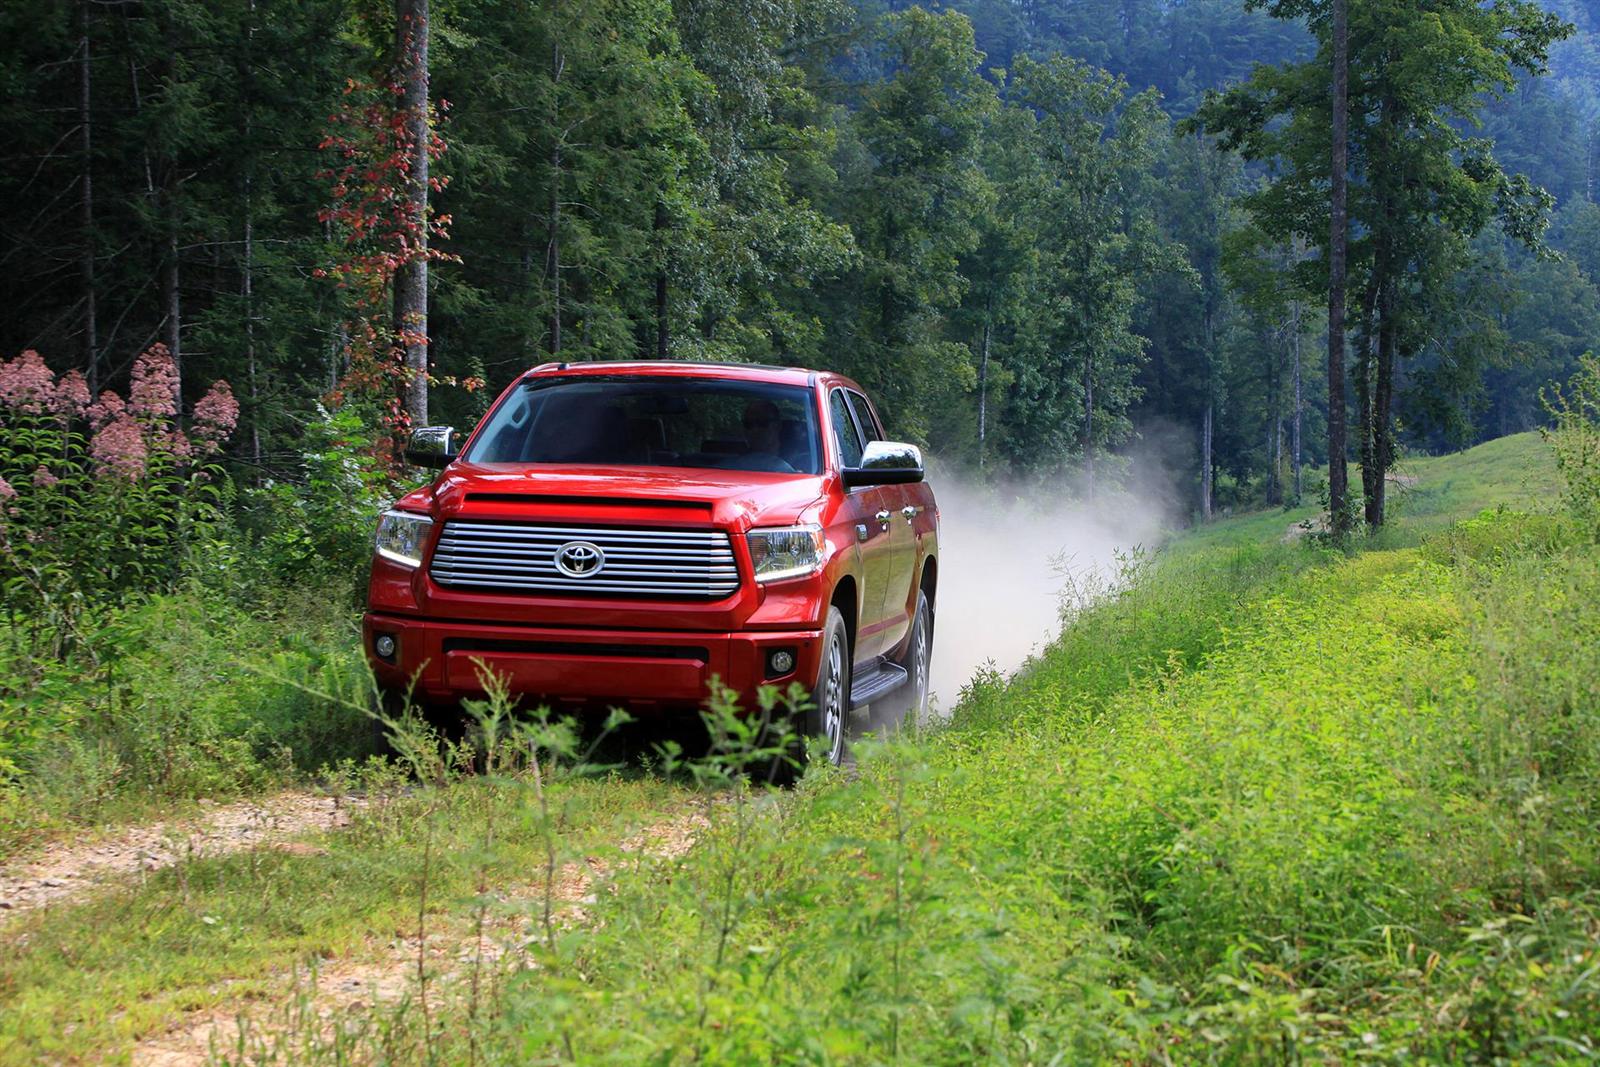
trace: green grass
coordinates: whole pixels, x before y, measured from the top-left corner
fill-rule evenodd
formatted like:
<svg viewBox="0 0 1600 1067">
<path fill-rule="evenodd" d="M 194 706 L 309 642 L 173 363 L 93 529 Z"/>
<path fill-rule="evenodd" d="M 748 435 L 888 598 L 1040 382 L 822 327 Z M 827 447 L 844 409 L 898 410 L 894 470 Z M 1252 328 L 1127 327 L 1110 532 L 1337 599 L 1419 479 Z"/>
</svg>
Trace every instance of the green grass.
<svg viewBox="0 0 1600 1067">
<path fill-rule="evenodd" d="M 414 1002 L 380 1009 L 376 1026 L 333 1032 L 316 1026 L 261 1058 L 280 1062 L 905 1063 L 1592 1062 L 1600 1017 L 1600 554 L 1570 518 L 1531 510 L 1551 498 L 1552 469 L 1536 438 L 1522 437 L 1405 468 L 1419 477 L 1392 530 L 1347 552 L 1282 538 L 1293 516 L 1277 512 L 1222 521 L 1129 568 L 1122 590 L 1093 604 L 1017 679 L 977 678 L 945 729 L 863 748 L 856 775 L 814 774 L 776 800 L 732 792 L 684 859 L 625 868 L 580 924 L 548 944 L 530 917 L 508 938 L 529 949 L 537 966 L 499 971 L 486 1005 L 452 996 L 424 1027 Z M 10 940 L 0 959 L 0 1055 L 17 1061 L 112 1056 L 184 1007 L 275 987 L 269 975 L 297 957 L 351 955 L 371 939 L 413 929 L 427 827 L 434 827 L 436 903 L 462 922 L 480 880 L 511 881 L 538 862 L 548 824 L 529 821 L 533 796 L 522 778 L 496 784 L 470 778 L 399 802 L 396 813 L 434 805 L 433 820 L 401 817 L 327 841 L 329 856 L 243 856 L 189 865 L 115 898 L 28 918 L 26 945 Z M 562 850 L 581 851 L 684 801 L 680 787 L 649 777 L 563 783 Z"/>
<path fill-rule="evenodd" d="M 616 844 L 641 820 L 681 807 L 682 792 L 658 779 L 554 782 L 554 821 L 546 825 L 530 802 L 528 784 L 474 780 L 409 796 L 393 778 L 368 795 L 374 803 L 356 812 L 350 829 L 307 838 L 299 850 L 265 848 L 218 858 L 186 860 L 125 889 L 73 906 L 19 917 L 3 928 L 0 950 L 0 1063 L 76 1062 L 126 1054 L 136 1039 L 158 1033 L 182 1013 L 283 995 L 290 970 L 306 971 L 332 960 L 384 959 L 392 941 L 417 934 L 419 896 L 426 891 L 434 930 L 472 911 L 480 884 L 520 893 L 525 922 L 538 922 L 547 846 L 553 844 L 562 865 L 582 856 L 615 857 Z M 503 918 L 504 904 L 490 914 Z"/>
</svg>

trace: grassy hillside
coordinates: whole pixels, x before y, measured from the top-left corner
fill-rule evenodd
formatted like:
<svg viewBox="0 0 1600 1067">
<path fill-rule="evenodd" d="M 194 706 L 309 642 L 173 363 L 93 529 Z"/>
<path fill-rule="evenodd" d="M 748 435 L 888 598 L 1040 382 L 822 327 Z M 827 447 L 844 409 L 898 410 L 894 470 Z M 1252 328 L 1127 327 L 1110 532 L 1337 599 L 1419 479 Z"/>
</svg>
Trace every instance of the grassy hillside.
<svg viewBox="0 0 1600 1067">
<path fill-rule="evenodd" d="M 1417 464 L 1398 528 L 1350 554 L 1284 535 L 1295 515 L 1279 512 L 1223 521 L 1128 569 L 1124 591 L 1085 610 L 1022 676 L 976 679 L 946 728 L 864 748 L 854 775 L 813 773 L 791 794 L 751 792 L 706 765 L 643 778 L 589 773 L 570 764 L 518 762 L 487 779 L 436 765 L 416 791 L 375 782 L 353 828 L 308 850 L 193 860 L 101 902 L 29 915 L 0 938 L 0 1056 L 17 1062 L 121 1052 L 201 1010 L 257 1020 L 230 1048 L 253 1062 L 914 1063 L 1033 1062 L 1588 1062 L 1600 1030 L 1600 564 L 1589 532 L 1552 508 L 1553 468 L 1536 438 L 1524 437 Z M 285 972 L 395 960 L 410 975 L 421 965 L 429 987 L 324 1014 L 323 991 Z M 693 811 L 694 848 L 641 849 L 623 836 Z M 417 924 L 457 933 L 443 950 L 415 944 Z"/>
</svg>

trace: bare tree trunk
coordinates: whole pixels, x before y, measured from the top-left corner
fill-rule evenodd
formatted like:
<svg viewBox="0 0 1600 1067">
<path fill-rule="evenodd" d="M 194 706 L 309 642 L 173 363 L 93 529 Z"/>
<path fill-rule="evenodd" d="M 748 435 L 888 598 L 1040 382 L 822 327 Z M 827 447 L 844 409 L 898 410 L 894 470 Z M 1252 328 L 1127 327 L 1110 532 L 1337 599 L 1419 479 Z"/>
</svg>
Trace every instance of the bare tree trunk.
<svg viewBox="0 0 1600 1067">
<path fill-rule="evenodd" d="M 1300 502 L 1303 490 L 1302 451 L 1303 390 L 1302 373 L 1301 303 L 1297 300 L 1292 302 L 1293 356 L 1293 409 L 1291 442 L 1294 498 L 1296 505 Z"/>
<path fill-rule="evenodd" d="M 1347 216 L 1348 176 L 1348 83 L 1349 67 L 1348 0 L 1332 0 L 1332 123 L 1328 335 L 1328 425 L 1330 527 L 1336 537 L 1343 537 L 1347 532 L 1348 476 L 1345 457 L 1346 441 L 1344 366 L 1348 220 Z"/>
<path fill-rule="evenodd" d="M 1398 339 L 1398 285 L 1394 279 L 1385 281 L 1383 296 L 1380 301 L 1380 319 L 1379 348 L 1373 404 L 1374 467 L 1373 494 L 1368 503 L 1367 521 L 1374 529 L 1385 524 L 1387 475 L 1393 465 L 1394 445 L 1391 423 L 1391 412 Z"/>
<path fill-rule="evenodd" d="M 556 101 L 549 124 L 552 135 L 550 154 L 550 190 L 546 258 L 546 279 L 550 287 L 551 305 L 549 331 L 549 354 L 558 357 L 562 349 L 562 300 L 560 235 L 563 152 L 563 135 L 560 131 L 559 88 L 564 70 L 564 58 L 559 42 L 552 44 L 550 75 L 552 100 Z"/>
<path fill-rule="evenodd" d="M 1357 431 L 1359 435 L 1358 452 L 1361 469 L 1364 511 L 1370 519 L 1371 502 L 1374 494 L 1373 473 L 1376 468 L 1373 432 L 1374 422 L 1372 414 L 1374 375 L 1377 361 L 1380 279 L 1384 270 L 1382 248 L 1374 256 L 1373 276 L 1366 289 L 1362 304 L 1358 351 L 1354 376 L 1356 392 Z"/>
<path fill-rule="evenodd" d="M 168 195 L 163 198 L 169 215 L 166 245 L 162 260 L 161 287 L 163 310 L 162 337 L 174 365 L 173 391 L 176 407 L 181 417 L 183 363 L 181 323 L 181 279 L 179 259 L 179 247 L 176 232 L 176 211 L 174 190 L 169 189 Z"/>
<path fill-rule="evenodd" d="M 1267 394 L 1269 414 L 1265 431 L 1264 448 L 1268 467 L 1265 485 L 1265 503 L 1274 506 L 1282 503 L 1282 489 L 1280 477 L 1282 422 L 1281 360 L 1269 344 L 1269 362 L 1267 378 Z"/>
<path fill-rule="evenodd" d="M 1214 405 L 1209 399 L 1203 415 L 1201 442 L 1201 497 L 1200 501 L 1202 520 L 1209 522 L 1213 516 L 1213 431 Z"/>
<path fill-rule="evenodd" d="M 655 358 L 661 360 L 668 359 L 670 343 L 669 309 L 668 290 L 666 235 L 668 220 L 665 204 L 658 195 L 655 208 L 654 227 L 657 244 L 657 253 L 660 258 L 657 269 L 655 283 L 655 315 L 656 321 Z"/>
<path fill-rule="evenodd" d="M 261 478 L 261 438 L 257 355 L 255 337 L 255 313 L 253 301 L 253 229 L 252 178 L 248 171 L 245 178 L 244 230 L 243 266 L 241 284 L 241 292 L 244 316 L 248 395 L 250 416 L 250 432 L 251 454 L 255 481 L 259 486 Z"/>
<path fill-rule="evenodd" d="M 978 374 L 978 406 L 977 419 L 978 459 L 979 473 L 983 473 L 986 463 L 987 414 L 987 390 L 992 328 L 990 309 L 992 305 L 992 293 L 986 298 Z"/>
<path fill-rule="evenodd" d="M 429 150 L 431 142 L 429 115 L 429 0 L 396 0 L 397 72 L 403 86 L 402 102 L 405 118 L 405 140 L 410 143 L 411 161 L 406 183 L 406 216 L 411 233 L 410 248 L 394 279 L 395 323 L 408 375 L 404 406 L 413 427 L 428 423 L 428 262 Z"/>
<path fill-rule="evenodd" d="M 83 336 L 83 360 L 90 396 L 99 395 L 99 375 L 95 246 L 92 165 L 92 84 L 89 0 L 80 0 L 79 11 L 80 26 L 79 53 L 79 136 L 81 159 L 80 223 L 82 231 L 82 247 L 80 255 L 80 276 L 85 302 L 85 326 Z"/>
<path fill-rule="evenodd" d="M 255 163 L 252 116 L 253 94 L 246 92 L 246 141 L 250 152 L 244 178 L 244 242 L 241 287 L 246 343 L 251 454 L 254 481 L 259 488 L 262 481 L 260 411 L 257 357 L 255 338 L 255 312 L 253 300 L 253 172 Z M 246 77 L 248 86 L 253 80 L 253 43 L 255 28 L 256 1 L 249 0 L 248 8 L 250 19 L 247 28 Z"/>
</svg>

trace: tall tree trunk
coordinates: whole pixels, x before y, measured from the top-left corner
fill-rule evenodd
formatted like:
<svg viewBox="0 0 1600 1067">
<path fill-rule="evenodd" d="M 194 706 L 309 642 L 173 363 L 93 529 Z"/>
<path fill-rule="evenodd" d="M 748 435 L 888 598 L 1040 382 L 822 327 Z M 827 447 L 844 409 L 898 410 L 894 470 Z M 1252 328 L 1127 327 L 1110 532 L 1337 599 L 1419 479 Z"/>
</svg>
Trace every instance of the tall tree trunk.
<svg viewBox="0 0 1600 1067">
<path fill-rule="evenodd" d="M 550 76 L 553 106 L 549 127 L 552 132 L 552 141 L 550 151 L 550 196 L 547 223 L 546 280 L 550 288 L 551 305 L 548 335 L 549 354 L 558 357 L 562 349 L 562 299 L 560 231 L 563 154 L 563 135 L 560 130 L 559 88 L 564 69 L 564 57 L 558 41 L 552 45 Z"/>
<path fill-rule="evenodd" d="M 251 458 L 254 470 L 253 477 L 259 487 L 261 479 L 261 444 L 258 372 L 255 332 L 255 312 L 253 300 L 253 226 L 252 177 L 248 170 L 245 177 L 244 234 L 243 265 L 241 283 L 241 293 L 244 316 L 250 431 Z"/>
<path fill-rule="evenodd" d="M 977 417 L 978 463 L 980 475 L 984 472 L 986 463 L 987 409 L 987 389 L 992 327 L 991 315 L 992 293 L 986 295 L 985 308 L 978 373 L 978 406 Z"/>
<path fill-rule="evenodd" d="M 407 375 L 405 410 L 413 426 L 427 425 L 428 417 L 428 262 L 429 150 L 431 142 L 429 111 L 429 0 L 396 0 L 397 75 L 401 83 L 405 133 L 411 156 L 405 187 L 407 225 L 411 232 L 407 254 L 394 279 L 394 306 L 396 331 L 400 338 Z"/>
<path fill-rule="evenodd" d="M 174 365 L 173 391 L 175 403 L 180 414 L 182 410 L 182 383 L 183 363 L 181 321 L 181 279 L 176 225 L 174 197 L 170 188 L 167 196 L 163 198 L 169 215 L 167 234 L 161 272 L 161 291 L 163 308 L 162 337 Z"/>
<path fill-rule="evenodd" d="M 670 339 L 668 287 L 666 234 L 668 226 L 668 217 L 664 201 L 658 196 L 655 208 L 653 227 L 657 244 L 657 253 L 660 258 L 657 268 L 655 282 L 655 317 L 656 331 L 654 355 L 657 360 L 664 360 L 668 358 Z"/>
<path fill-rule="evenodd" d="M 253 174 L 256 160 L 253 136 L 253 43 L 255 31 L 256 0 L 249 0 L 246 45 L 245 135 L 248 152 L 244 180 L 244 240 L 241 291 L 245 327 L 251 456 L 254 481 L 258 488 L 262 483 L 260 407 L 253 293 Z"/>
<path fill-rule="evenodd" d="M 1398 282 L 1391 278 L 1385 282 L 1383 295 L 1380 300 L 1379 346 L 1373 404 L 1373 459 L 1374 465 L 1373 492 L 1367 508 L 1367 521 L 1373 528 L 1382 527 L 1386 518 L 1387 475 L 1393 464 L 1394 446 L 1391 424 L 1391 413 L 1399 327 Z"/>
<path fill-rule="evenodd" d="M 1332 123 L 1328 335 L 1328 409 L 1329 494 L 1331 529 L 1336 538 L 1347 534 L 1348 475 L 1345 456 L 1346 440 L 1344 365 L 1348 219 L 1347 214 L 1349 38 L 1347 0 L 1332 0 Z"/>
<path fill-rule="evenodd" d="M 81 155 L 81 191 L 79 207 L 82 245 L 79 266 L 85 309 L 82 358 L 90 396 L 97 396 L 100 387 L 97 327 L 97 305 L 92 160 L 92 87 L 90 21 L 90 0 L 79 0 L 80 39 L 78 43 L 79 111 L 79 144 Z"/>
<path fill-rule="evenodd" d="M 1302 371 L 1301 303 L 1297 299 L 1291 303 L 1291 319 L 1293 332 L 1293 409 L 1291 442 L 1294 503 L 1299 504 L 1303 493 L 1302 448 L 1303 392 Z"/>
<path fill-rule="evenodd" d="M 1266 502 L 1274 507 L 1282 503 L 1281 464 L 1282 419 L 1281 400 L 1280 361 L 1275 351 L 1272 356 L 1268 377 L 1269 381 L 1270 415 L 1267 428 L 1265 445 L 1269 467 L 1266 488 Z"/>
<path fill-rule="evenodd" d="M 1216 406 L 1217 381 L 1214 299 L 1208 292 L 1203 303 L 1202 326 L 1202 340 L 1206 373 L 1206 406 L 1203 417 L 1202 433 L 1201 482 L 1201 511 L 1203 520 L 1210 521 L 1213 515 L 1214 469 L 1214 410 Z"/>
<path fill-rule="evenodd" d="M 1358 333 L 1359 343 L 1354 375 L 1356 398 L 1358 450 L 1362 482 L 1364 511 L 1370 522 L 1371 504 L 1375 491 L 1373 476 L 1376 466 L 1373 431 L 1374 426 L 1373 407 L 1375 368 L 1378 360 L 1379 308 L 1380 280 L 1384 270 L 1382 248 L 1375 253 L 1373 272 L 1362 301 L 1361 319 Z"/>
</svg>

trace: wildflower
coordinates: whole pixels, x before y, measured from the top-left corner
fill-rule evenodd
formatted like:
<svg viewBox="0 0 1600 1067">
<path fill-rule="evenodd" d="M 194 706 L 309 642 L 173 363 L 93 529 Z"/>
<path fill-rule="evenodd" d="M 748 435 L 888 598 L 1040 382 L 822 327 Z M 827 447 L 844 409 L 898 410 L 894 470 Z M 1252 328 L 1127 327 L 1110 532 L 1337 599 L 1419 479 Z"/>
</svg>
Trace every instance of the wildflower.
<svg viewBox="0 0 1600 1067">
<path fill-rule="evenodd" d="M 38 413 L 52 406 L 55 392 L 54 376 L 36 351 L 29 349 L 13 360 L 0 362 L 0 403 L 24 412 Z"/>
<path fill-rule="evenodd" d="M 40 489 L 47 489 L 56 485 L 60 480 L 45 466 L 41 464 L 37 467 L 32 476 L 33 485 Z"/>
<path fill-rule="evenodd" d="M 130 414 L 123 414 L 104 425 L 91 440 L 90 451 L 100 474 L 123 477 L 136 482 L 145 472 L 148 455 L 147 446 L 139 425 Z"/>
<path fill-rule="evenodd" d="M 206 453 L 218 450 L 237 424 L 240 408 L 226 380 L 219 380 L 213 384 L 210 390 L 194 407 L 192 429 L 198 447 Z"/>
<path fill-rule="evenodd" d="M 167 453 L 180 465 L 186 464 L 193 458 L 194 449 L 190 441 L 181 430 L 173 429 L 169 430 L 158 429 L 148 435 L 148 444 L 157 451 Z"/>
<path fill-rule="evenodd" d="M 118 393 L 108 390 L 101 393 L 99 400 L 89 406 L 87 414 L 92 427 L 97 430 L 122 417 L 126 411 L 126 405 Z"/>
<path fill-rule="evenodd" d="M 157 343 L 137 358 L 133 368 L 127 409 L 133 416 L 170 419 L 177 413 L 177 390 L 179 381 L 177 367 L 165 345 Z"/>
<path fill-rule="evenodd" d="M 0 477 L 0 501 L 14 499 L 17 495 L 16 490 L 2 477 Z"/>
<path fill-rule="evenodd" d="M 80 372 L 73 370 L 62 376 L 57 385 L 54 407 L 55 413 L 65 418 L 82 417 L 89 408 L 91 399 L 87 383 Z"/>
</svg>

